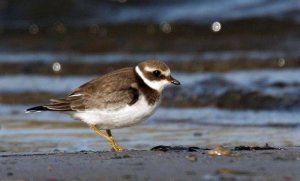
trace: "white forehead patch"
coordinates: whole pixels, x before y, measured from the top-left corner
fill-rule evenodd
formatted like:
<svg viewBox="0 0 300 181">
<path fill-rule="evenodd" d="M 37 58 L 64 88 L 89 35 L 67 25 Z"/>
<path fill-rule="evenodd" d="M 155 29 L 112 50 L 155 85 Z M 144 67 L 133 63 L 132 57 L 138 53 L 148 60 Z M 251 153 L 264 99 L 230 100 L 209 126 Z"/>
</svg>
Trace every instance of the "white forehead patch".
<svg viewBox="0 0 300 181">
<path fill-rule="evenodd" d="M 153 89 L 158 91 L 161 92 L 165 86 L 166 86 L 171 83 L 170 82 L 166 80 L 155 81 L 155 80 L 152 81 L 146 78 L 143 73 L 137 65 L 135 68 L 135 70 L 137 73 L 145 83 L 146 84 Z M 153 69 L 152 71 L 156 70 L 157 69 Z"/>
<path fill-rule="evenodd" d="M 152 72 L 159 69 L 154 69 L 156 68 L 146 66 L 144 69 L 146 69 L 144 70 L 148 72 Z M 164 71 L 160 70 L 163 75 L 168 76 L 171 74 L 170 70 L 168 69 Z"/>
</svg>

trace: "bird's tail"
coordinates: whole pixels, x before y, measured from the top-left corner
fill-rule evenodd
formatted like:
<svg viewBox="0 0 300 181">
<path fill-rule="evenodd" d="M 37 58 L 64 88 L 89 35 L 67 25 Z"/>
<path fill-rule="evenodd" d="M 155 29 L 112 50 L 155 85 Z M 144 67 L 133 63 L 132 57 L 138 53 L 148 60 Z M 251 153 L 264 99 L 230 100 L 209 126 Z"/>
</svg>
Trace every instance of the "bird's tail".
<svg viewBox="0 0 300 181">
<path fill-rule="evenodd" d="M 34 107 L 26 109 L 25 113 L 26 112 L 27 113 L 38 112 L 44 111 L 48 111 L 52 110 L 44 106 L 37 106 L 35 107 Z"/>
</svg>

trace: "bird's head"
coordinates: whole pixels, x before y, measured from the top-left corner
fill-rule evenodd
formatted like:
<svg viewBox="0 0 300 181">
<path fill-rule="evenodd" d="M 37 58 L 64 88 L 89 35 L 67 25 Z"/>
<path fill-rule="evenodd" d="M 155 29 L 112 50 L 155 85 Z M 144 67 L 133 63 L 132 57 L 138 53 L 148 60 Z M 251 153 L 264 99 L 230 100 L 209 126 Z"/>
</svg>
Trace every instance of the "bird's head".
<svg viewBox="0 0 300 181">
<path fill-rule="evenodd" d="M 156 60 L 150 60 L 142 62 L 135 67 L 135 71 L 144 82 L 146 84 L 151 88 L 159 92 L 163 90 L 165 86 L 172 84 L 176 85 L 180 85 L 180 82 L 171 76 L 171 72 L 168 66 L 164 63 L 160 61 Z"/>
</svg>

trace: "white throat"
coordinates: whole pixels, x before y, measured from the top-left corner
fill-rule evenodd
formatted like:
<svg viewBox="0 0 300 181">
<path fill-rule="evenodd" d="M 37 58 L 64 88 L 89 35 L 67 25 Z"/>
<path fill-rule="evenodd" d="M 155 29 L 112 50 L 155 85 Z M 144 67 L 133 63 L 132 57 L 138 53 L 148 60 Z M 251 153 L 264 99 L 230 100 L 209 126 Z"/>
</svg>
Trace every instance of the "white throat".
<svg viewBox="0 0 300 181">
<path fill-rule="evenodd" d="M 166 80 L 156 81 L 152 81 L 146 78 L 143 73 L 137 65 L 135 68 L 135 70 L 140 77 L 144 82 L 147 85 L 151 88 L 158 91 L 159 92 L 161 92 L 164 88 L 165 86 L 169 84 L 170 83 Z"/>
</svg>

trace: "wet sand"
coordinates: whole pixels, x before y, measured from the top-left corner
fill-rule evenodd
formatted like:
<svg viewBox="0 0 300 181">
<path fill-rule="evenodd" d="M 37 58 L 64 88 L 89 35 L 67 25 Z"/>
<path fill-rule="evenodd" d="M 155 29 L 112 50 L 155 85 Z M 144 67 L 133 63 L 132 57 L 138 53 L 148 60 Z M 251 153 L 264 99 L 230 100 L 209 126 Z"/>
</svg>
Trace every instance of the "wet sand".
<svg viewBox="0 0 300 181">
<path fill-rule="evenodd" d="M 87 152 L 65 153 L 19 154 L 4 154 L 0 155 L 0 180 L 46 180 L 50 181 L 61 180 L 155 180 L 300 180 L 300 147 L 287 147 L 282 149 L 271 149 L 242 151 L 235 148 L 229 156 L 212 156 L 208 155 L 208 150 L 202 149 L 191 149 L 178 151 L 144 151 L 130 150 L 122 153 L 106 152 Z"/>
</svg>

